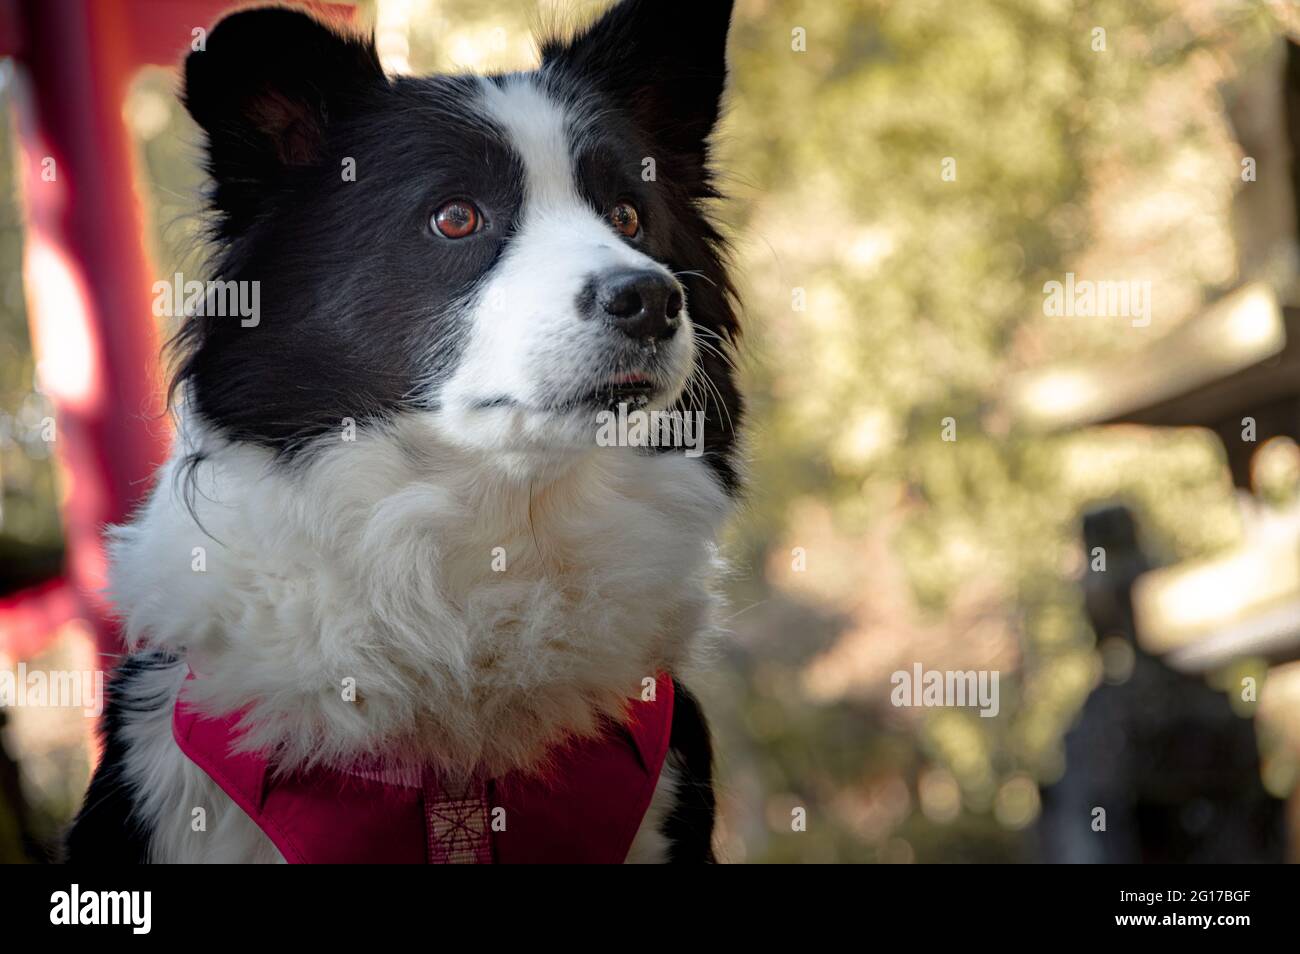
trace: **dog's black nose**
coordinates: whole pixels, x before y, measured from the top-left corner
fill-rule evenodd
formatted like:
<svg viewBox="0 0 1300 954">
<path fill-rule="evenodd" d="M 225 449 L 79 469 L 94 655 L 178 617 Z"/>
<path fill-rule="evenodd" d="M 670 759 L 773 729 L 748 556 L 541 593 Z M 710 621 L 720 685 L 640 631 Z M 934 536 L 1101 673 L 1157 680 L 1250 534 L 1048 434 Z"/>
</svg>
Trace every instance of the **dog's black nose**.
<svg viewBox="0 0 1300 954">
<path fill-rule="evenodd" d="M 635 339 L 667 339 L 675 334 L 680 324 L 680 315 L 683 305 L 683 294 L 679 284 L 672 276 L 661 271 L 645 269 L 625 269 L 606 273 L 596 278 L 596 303 L 610 322 L 625 334 Z"/>
</svg>

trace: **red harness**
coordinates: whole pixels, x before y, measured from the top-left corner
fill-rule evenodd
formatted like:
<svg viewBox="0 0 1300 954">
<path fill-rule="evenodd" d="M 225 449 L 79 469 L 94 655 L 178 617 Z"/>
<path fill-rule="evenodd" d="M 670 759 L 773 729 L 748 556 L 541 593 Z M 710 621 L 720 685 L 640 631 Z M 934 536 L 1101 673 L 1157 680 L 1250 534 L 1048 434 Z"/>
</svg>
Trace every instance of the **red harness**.
<svg viewBox="0 0 1300 954">
<path fill-rule="evenodd" d="M 276 774 L 261 753 L 232 753 L 240 713 L 214 719 L 204 716 L 178 697 L 173 716 L 173 734 L 181 750 L 251 817 L 290 863 L 623 863 L 651 800 L 669 746 L 673 705 L 673 680 L 660 674 L 653 702 L 631 702 L 627 720 L 597 737 L 574 740 L 557 747 L 549 754 L 543 775 L 511 773 L 496 779 L 477 779 L 455 788 L 431 769 L 408 773 L 318 768 L 295 774 Z"/>
</svg>

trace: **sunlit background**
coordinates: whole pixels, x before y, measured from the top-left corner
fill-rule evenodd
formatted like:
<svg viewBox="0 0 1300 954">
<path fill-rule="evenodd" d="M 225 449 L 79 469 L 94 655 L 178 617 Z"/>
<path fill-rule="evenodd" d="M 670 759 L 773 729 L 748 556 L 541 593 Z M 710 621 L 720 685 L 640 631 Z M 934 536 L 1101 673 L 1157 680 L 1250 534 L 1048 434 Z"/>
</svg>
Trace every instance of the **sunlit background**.
<svg viewBox="0 0 1300 954">
<path fill-rule="evenodd" d="M 717 732 L 721 858 L 735 862 L 1276 860 L 1300 858 L 1300 309 L 1296 212 L 1300 167 L 1300 55 L 1285 39 L 1300 23 L 1292 4 L 1219 0 L 738 0 L 730 47 L 732 90 L 715 149 L 728 199 L 715 210 L 732 242 L 744 319 L 752 489 L 728 533 L 728 636 L 695 686 Z M 4 600 L 58 575 L 63 545 L 59 506 L 71 479 L 40 432 L 53 410 L 31 349 L 28 306 L 77 293 L 31 262 L 15 126 L 3 125 L 0 144 L 0 665 L 76 669 L 97 664 L 90 624 L 72 612 L 36 641 L 6 626 Z M 383 0 L 361 6 L 390 72 L 519 69 L 535 64 L 534 25 L 592 17 L 600 0 Z M 132 139 L 154 277 L 202 271 L 198 132 L 175 100 L 176 73 L 150 66 L 134 77 L 122 114 Z M 0 777 L 0 860 L 41 860 L 80 799 L 94 755 L 89 721 L 75 710 L 5 709 Z M 1000 709 L 894 706 L 892 674 L 922 669 L 998 672 Z M 1078 280 L 1138 282 L 1149 289 L 1149 319 L 1049 315 L 1044 284 Z M 75 328 L 40 355 L 43 365 L 77 363 Z M 6 60 L 0 70 L 0 106 L 10 115 L 22 73 Z"/>
</svg>

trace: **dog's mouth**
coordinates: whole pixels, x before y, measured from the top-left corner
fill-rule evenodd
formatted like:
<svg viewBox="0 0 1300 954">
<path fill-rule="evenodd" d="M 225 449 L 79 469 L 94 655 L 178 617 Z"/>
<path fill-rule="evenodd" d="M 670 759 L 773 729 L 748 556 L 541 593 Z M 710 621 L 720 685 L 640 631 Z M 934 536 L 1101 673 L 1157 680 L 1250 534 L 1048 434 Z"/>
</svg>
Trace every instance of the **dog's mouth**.
<svg viewBox="0 0 1300 954">
<path fill-rule="evenodd" d="M 511 397 L 500 396 L 479 400 L 473 403 L 474 410 L 511 409 L 529 410 L 561 415 L 618 409 L 625 404 L 629 409 L 644 408 L 657 398 L 665 394 L 670 386 L 649 371 L 641 370 L 619 370 L 600 379 L 586 389 L 573 391 L 548 403 L 525 404 Z"/>
<path fill-rule="evenodd" d="M 600 380 L 595 386 L 550 404 L 545 410 L 559 414 L 617 409 L 622 404 L 633 408 L 644 407 L 662 391 L 662 385 L 646 371 L 620 371 Z"/>
<path fill-rule="evenodd" d="M 609 377 L 591 390 L 571 401 L 564 403 L 573 407 L 595 407 L 599 408 L 616 407 L 620 404 L 626 404 L 639 406 L 647 403 L 658 392 L 658 385 L 649 374 L 637 371 L 619 372 Z"/>
</svg>

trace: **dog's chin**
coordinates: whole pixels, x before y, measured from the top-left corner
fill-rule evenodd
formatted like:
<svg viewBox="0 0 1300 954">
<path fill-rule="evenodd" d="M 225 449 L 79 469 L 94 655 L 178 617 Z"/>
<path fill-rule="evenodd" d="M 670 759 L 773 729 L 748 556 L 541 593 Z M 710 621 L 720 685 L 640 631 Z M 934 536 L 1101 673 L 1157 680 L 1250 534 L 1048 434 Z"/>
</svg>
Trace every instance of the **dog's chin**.
<svg viewBox="0 0 1300 954">
<path fill-rule="evenodd" d="M 588 387 L 571 387 L 541 396 L 517 397 L 507 394 L 462 399 L 446 404 L 438 417 L 439 432 L 460 446 L 498 456 L 504 465 L 515 468 L 550 464 L 601 448 L 601 425 L 621 413 L 636 411 L 654 412 L 670 409 L 683 392 L 684 381 L 666 383 L 632 379 L 597 382 Z"/>
</svg>

